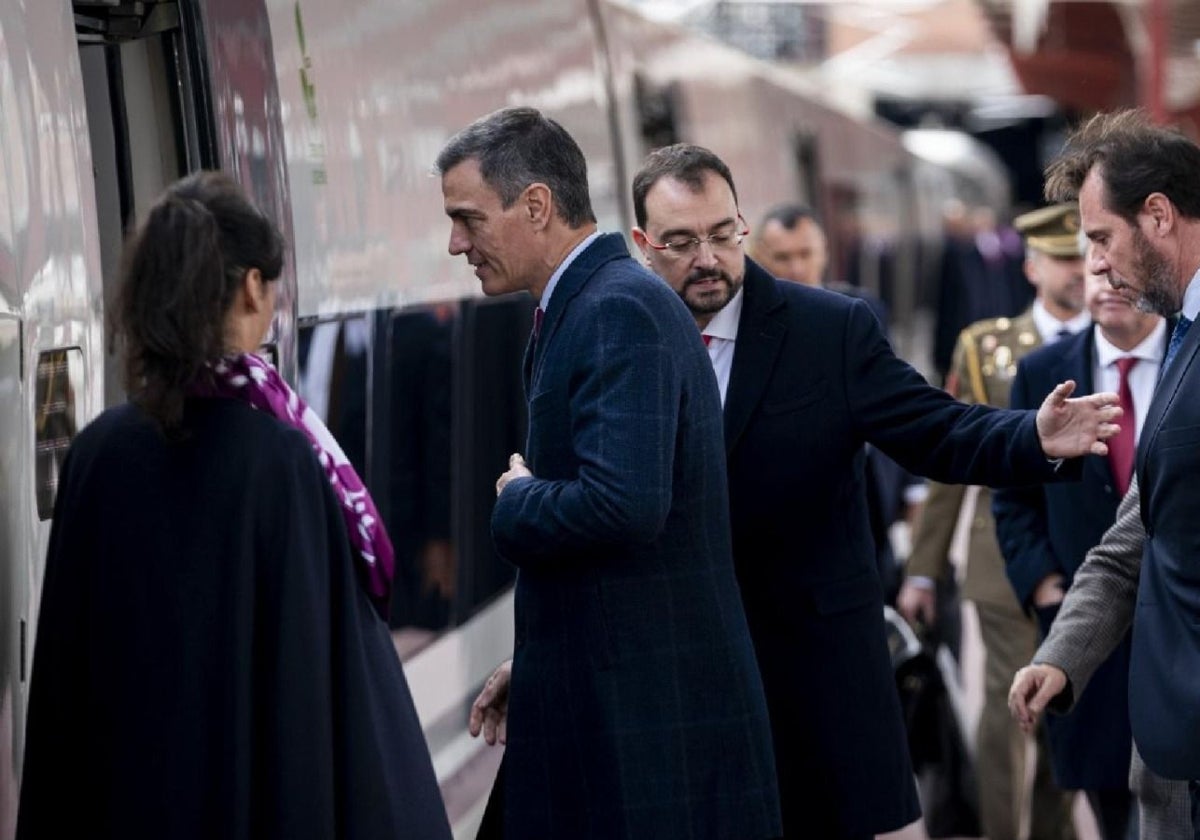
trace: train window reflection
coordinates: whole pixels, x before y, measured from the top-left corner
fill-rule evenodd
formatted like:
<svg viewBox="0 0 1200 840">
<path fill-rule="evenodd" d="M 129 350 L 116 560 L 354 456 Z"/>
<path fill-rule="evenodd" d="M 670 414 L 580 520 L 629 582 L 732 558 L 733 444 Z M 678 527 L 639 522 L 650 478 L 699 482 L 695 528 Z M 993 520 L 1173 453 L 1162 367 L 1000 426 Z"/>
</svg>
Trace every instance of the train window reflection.
<svg viewBox="0 0 1200 840">
<path fill-rule="evenodd" d="M 79 428 L 79 407 L 76 396 L 82 393 L 83 357 L 81 348 L 73 347 L 45 351 L 39 354 L 36 372 L 35 413 L 35 447 L 36 497 L 39 518 L 44 521 L 52 517 L 60 469 L 69 447 Z"/>
<path fill-rule="evenodd" d="M 444 630 L 462 624 L 511 585 L 516 571 L 496 554 L 490 532 L 495 482 L 511 452 L 524 449 L 527 422 L 521 367 L 531 323 L 531 304 L 526 296 L 426 304 L 303 326 L 299 331 L 299 392 L 325 421 L 370 490 L 396 550 L 396 574 L 389 620 L 402 657 L 413 655 Z"/>
<path fill-rule="evenodd" d="M 385 496 L 381 508 L 396 554 L 396 574 L 389 617 L 402 656 L 413 653 L 454 622 L 460 551 L 453 525 L 454 482 L 452 478 L 454 425 L 453 384 L 457 362 L 453 347 L 458 330 L 458 303 L 445 303 L 395 310 L 380 315 L 382 341 L 377 347 L 380 362 L 374 384 L 373 486 Z"/>
<path fill-rule="evenodd" d="M 367 415 L 371 336 L 371 322 L 365 315 L 302 327 L 299 332 L 299 394 L 325 423 L 358 473 L 370 487 L 367 465 Z"/>
</svg>

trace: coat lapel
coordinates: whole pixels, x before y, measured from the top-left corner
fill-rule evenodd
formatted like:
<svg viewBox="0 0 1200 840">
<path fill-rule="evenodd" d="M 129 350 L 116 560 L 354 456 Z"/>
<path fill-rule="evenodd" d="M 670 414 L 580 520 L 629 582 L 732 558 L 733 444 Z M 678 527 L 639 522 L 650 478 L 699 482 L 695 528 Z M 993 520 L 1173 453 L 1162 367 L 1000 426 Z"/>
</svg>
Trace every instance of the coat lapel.
<svg viewBox="0 0 1200 840">
<path fill-rule="evenodd" d="M 740 318 L 724 412 L 727 455 L 731 453 L 760 401 L 770 380 L 787 331 L 786 302 L 775 286 L 776 280 L 747 257 L 744 285 L 743 309 Z"/>
<path fill-rule="evenodd" d="M 1136 470 L 1140 483 L 1146 457 L 1159 431 L 1163 418 L 1181 384 L 1184 375 L 1193 363 L 1196 352 L 1200 345 L 1200 330 L 1193 324 L 1168 368 L 1164 371 L 1154 393 L 1143 428 L 1137 451 Z M 1166 334 L 1167 347 L 1175 324 L 1175 319 L 1169 319 Z"/>
</svg>

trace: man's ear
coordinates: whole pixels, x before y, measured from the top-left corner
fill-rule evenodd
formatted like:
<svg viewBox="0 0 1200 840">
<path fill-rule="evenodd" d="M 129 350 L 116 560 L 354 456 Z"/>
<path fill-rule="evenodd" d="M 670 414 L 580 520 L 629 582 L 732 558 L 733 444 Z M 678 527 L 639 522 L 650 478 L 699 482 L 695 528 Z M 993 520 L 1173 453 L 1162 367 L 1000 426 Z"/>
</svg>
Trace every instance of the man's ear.
<svg viewBox="0 0 1200 840">
<path fill-rule="evenodd" d="M 1142 211 L 1148 218 L 1153 232 L 1162 235 L 1168 233 L 1174 228 L 1176 221 L 1176 208 L 1169 198 L 1160 192 L 1153 192 L 1144 199 Z"/>
<path fill-rule="evenodd" d="M 631 229 L 631 234 L 635 244 L 642 253 L 644 258 L 649 262 L 651 249 L 648 243 L 648 238 L 644 230 L 636 226 Z"/>
<path fill-rule="evenodd" d="M 549 223 L 554 212 L 552 191 L 545 183 L 536 182 L 527 186 L 519 200 L 523 205 L 522 210 L 536 230 L 544 229 Z"/>
</svg>

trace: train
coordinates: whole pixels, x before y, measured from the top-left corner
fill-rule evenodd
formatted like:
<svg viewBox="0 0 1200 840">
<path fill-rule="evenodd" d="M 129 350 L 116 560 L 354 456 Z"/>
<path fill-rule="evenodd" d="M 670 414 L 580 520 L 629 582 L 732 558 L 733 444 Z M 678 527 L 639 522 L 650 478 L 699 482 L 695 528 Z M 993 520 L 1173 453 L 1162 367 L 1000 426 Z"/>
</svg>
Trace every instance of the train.
<svg viewBox="0 0 1200 840">
<path fill-rule="evenodd" d="M 266 353 L 328 422 L 370 487 L 397 547 L 398 593 L 391 623 L 456 833 L 468 837 L 482 809 L 499 754 L 465 734 L 466 709 L 488 672 L 512 651 L 512 569 L 494 554 L 488 527 L 495 480 L 511 452 L 523 449 L 526 417 L 519 370 L 534 305 L 527 297 L 483 298 L 468 265 L 447 255 L 448 227 L 432 162 L 445 141 L 473 119 L 507 104 L 534 105 L 560 121 L 578 141 L 588 159 L 591 193 L 601 229 L 630 231 L 632 172 L 650 149 L 680 140 L 709 146 L 731 165 L 745 218 L 753 220 L 778 200 L 799 200 L 814 207 L 828 230 L 834 272 L 888 298 L 896 348 L 911 357 L 920 350 L 923 294 L 938 259 L 942 204 L 965 190 L 1002 207 L 1005 183 L 994 162 L 963 167 L 929 154 L 885 123 L 841 111 L 809 80 L 608 0 L 232 0 L 47 0 L 0 6 L 0 558 L 0 840 L 13 836 L 35 627 L 59 467 L 76 432 L 105 408 L 123 400 L 117 362 L 107 346 L 104 318 L 119 271 L 123 240 L 166 185 L 192 170 L 215 167 L 231 172 L 285 233 L 290 250 Z"/>
</svg>

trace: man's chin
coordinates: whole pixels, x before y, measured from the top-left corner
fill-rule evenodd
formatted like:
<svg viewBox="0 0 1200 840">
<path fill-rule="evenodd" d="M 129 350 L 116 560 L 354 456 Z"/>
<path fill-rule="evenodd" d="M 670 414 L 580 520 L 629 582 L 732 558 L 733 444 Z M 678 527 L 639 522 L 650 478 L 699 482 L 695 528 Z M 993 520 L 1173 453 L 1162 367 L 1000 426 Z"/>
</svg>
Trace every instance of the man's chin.
<svg viewBox="0 0 1200 840">
<path fill-rule="evenodd" d="M 719 311 L 727 304 L 732 296 L 723 288 L 700 293 L 690 292 L 686 298 L 686 303 L 691 311 L 698 314 L 711 314 Z"/>
</svg>

